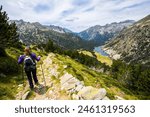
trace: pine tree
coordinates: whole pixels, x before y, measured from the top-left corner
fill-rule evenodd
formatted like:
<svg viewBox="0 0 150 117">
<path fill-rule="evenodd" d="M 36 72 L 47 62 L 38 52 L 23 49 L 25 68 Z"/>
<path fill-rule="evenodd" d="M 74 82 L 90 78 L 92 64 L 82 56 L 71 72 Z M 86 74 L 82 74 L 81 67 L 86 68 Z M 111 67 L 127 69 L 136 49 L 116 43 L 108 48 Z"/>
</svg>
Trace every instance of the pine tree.
<svg viewBox="0 0 150 117">
<path fill-rule="evenodd" d="M 13 47 L 11 46 L 16 47 L 14 46 L 19 45 L 19 40 L 17 32 L 17 28 L 15 23 L 10 24 L 8 20 L 10 19 L 8 17 L 6 11 L 2 11 L 2 6 L 0 6 L 0 56 L 4 56 L 5 54 L 5 48 L 9 47 Z"/>
<path fill-rule="evenodd" d="M 10 24 L 9 27 L 9 32 L 8 30 L 9 35 L 8 33 L 9 37 L 8 46 L 12 46 L 15 47 L 19 45 L 20 45 L 18 38 L 19 37 L 17 33 L 17 28 L 15 22 L 14 22 Z"/>
<path fill-rule="evenodd" d="M 9 26 L 8 22 L 8 18 L 6 12 L 4 12 L 6 11 L 2 12 L 2 5 L 0 8 L 0 46 L 1 48 L 5 48 L 6 46 L 7 39 L 8 35 L 7 36 Z"/>
</svg>

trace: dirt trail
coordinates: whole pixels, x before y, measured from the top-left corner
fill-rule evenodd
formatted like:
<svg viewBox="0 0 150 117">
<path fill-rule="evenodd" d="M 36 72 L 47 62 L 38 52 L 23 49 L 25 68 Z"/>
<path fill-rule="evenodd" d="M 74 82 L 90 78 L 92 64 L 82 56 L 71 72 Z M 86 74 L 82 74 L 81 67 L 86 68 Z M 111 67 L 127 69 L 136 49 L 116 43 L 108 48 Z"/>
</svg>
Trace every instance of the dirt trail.
<svg viewBox="0 0 150 117">
<path fill-rule="evenodd" d="M 52 59 L 55 55 L 54 54 L 50 54 L 43 60 L 42 67 L 41 64 L 38 64 L 37 67 L 37 76 L 40 84 L 39 86 L 35 86 L 33 91 L 31 91 L 30 92 L 29 87 L 27 82 L 26 85 L 23 89 L 23 85 L 22 84 L 18 87 L 20 87 L 20 91 L 19 92 L 16 96 L 16 99 L 23 99 L 40 100 L 66 100 L 70 99 L 70 95 L 69 97 L 65 92 L 61 91 L 61 86 L 59 81 L 57 80 L 52 79 L 52 77 L 58 77 L 59 73 L 58 71 L 57 73 L 58 65 L 54 63 Z M 46 82 L 46 86 L 45 88 L 44 77 Z M 43 68 L 43 73 L 42 71 Z"/>
</svg>

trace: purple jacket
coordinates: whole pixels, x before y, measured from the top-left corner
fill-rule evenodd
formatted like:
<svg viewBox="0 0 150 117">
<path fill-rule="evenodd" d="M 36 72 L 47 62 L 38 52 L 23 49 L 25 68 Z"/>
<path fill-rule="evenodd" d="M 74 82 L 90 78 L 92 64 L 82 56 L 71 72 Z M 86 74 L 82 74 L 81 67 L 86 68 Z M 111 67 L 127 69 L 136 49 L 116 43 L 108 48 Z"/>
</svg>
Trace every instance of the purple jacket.
<svg viewBox="0 0 150 117">
<path fill-rule="evenodd" d="M 40 59 L 40 55 L 39 57 L 36 57 L 36 54 L 32 53 L 30 55 L 32 58 L 33 59 L 37 61 L 41 60 Z M 19 65 L 20 64 L 24 61 L 25 55 L 21 55 L 18 60 Z"/>
</svg>

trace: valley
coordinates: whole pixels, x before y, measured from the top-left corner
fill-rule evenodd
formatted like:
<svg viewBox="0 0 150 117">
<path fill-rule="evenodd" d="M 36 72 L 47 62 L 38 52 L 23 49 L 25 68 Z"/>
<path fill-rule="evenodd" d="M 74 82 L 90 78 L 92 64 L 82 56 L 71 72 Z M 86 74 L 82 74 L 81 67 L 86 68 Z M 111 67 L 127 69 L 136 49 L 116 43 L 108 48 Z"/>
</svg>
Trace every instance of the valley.
<svg viewBox="0 0 150 117">
<path fill-rule="evenodd" d="M 29 22 L 21 20 L 9 20 L 6 12 L 2 10 L 2 5 L 0 8 L 0 100 L 11 100 L 9 99 L 17 100 L 137 100 L 150 99 L 150 68 L 150 29 L 150 15 L 136 22 L 132 20 L 128 20 L 116 23 L 114 22 L 103 26 L 97 25 L 91 27 L 78 33 L 74 32 L 69 29 L 58 26 L 50 25 L 43 25 L 38 22 Z M 18 64 L 18 59 L 20 55 L 24 55 L 24 49 L 26 46 L 30 46 L 32 52 L 41 57 L 41 60 L 37 64 L 37 74 L 40 84 L 35 86 L 32 91 L 29 87 L 26 75 L 24 71 L 24 64 Z"/>
</svg>

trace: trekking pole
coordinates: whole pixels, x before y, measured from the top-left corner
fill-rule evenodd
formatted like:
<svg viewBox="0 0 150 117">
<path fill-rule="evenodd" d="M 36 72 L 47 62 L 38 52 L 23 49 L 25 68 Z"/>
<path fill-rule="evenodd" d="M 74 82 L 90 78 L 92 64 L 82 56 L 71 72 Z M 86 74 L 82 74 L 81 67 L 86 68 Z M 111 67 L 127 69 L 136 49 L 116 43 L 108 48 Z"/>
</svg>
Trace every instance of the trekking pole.
<svg viewBox="0 0 150 117">
<path fill-rule="evenodd" d="M 46 82 L 43 70 L 42 66 L 42 62 L 41 65 L 42 73 L 43 77 L 45 86 L 46 88 Z"/>
</svg>

